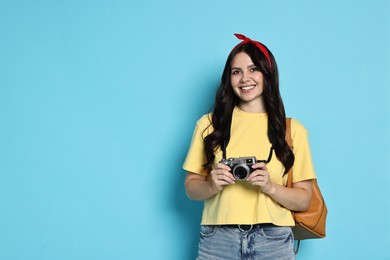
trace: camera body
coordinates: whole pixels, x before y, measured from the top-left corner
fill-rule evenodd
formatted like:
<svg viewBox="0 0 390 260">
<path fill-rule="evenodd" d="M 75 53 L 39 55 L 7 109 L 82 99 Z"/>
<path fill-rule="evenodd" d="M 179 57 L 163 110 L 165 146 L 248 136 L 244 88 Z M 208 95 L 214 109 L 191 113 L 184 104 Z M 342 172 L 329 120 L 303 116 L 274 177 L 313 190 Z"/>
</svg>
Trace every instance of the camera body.
<svg viewBox="0 0 390 260">
<path fill-rule="evenodd" d="M 234 158 L 222 159 L 220 162 L 230 167 L 233 175 L 237 180 L 244 180 L 248 177 L 250 173 L 251 173 L 256 170 L 252 168 L 252 165 L 256 164 L 258 162 L 262 162 L 256 160 L 256 157 L 252 156 L 250 157 L 242 157 Z"/>
</svg>

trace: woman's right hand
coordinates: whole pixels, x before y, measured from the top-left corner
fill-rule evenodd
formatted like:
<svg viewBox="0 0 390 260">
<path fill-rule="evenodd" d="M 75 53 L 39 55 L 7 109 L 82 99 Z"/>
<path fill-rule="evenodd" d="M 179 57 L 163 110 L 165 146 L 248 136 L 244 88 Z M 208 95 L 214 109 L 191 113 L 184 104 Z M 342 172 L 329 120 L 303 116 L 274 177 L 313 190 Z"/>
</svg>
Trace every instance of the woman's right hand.
<svg viewBox="0 0 390 260">
<path fill-rule="evenodd" d="M 213 168 L 211 172 L 210 171 L 211 179 L 211 183 L 212 187 L 218 191 L 222 190 L 224 186 L 228 185 L 235 184 L 235 179 L 230 171 L 230 167 L 222 163 L 218 163 L 213 166 Z"/>
<path fill-rule="evenodd" d="M 234 184 L 235 180 L 228 166 L 221 163 L 217 163 L 219 164 L 214 165 L 212 170 L 209 176 L 202 175 L 191 172 L 187 172 L 185 183 L 186 192 L 188 197 L 195 200 L 205 200 L 213 196 L 222 190 L 224 186 Z"/>
</svg>

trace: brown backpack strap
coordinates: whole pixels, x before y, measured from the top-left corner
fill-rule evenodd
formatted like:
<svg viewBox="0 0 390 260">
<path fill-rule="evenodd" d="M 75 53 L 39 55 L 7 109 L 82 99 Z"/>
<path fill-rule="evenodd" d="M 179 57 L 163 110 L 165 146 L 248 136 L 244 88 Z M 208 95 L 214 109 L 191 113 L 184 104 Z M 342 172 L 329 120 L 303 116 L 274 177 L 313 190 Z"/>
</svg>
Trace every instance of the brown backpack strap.
<svg viewBox="0 0 390 260">
<path fill-rule="evenodd" d="M 286 118 L 286 138 L 285 136 L 286 141 L 290 147 L 292 150 L 293 148 L 293 144 L 291 136 L 291 118 Z M 288 173 L 287 187 L 292 187 L 292 173 L 293 175 L 292 167 L 291 167 Z"/>
<path fill-rule="evenodd" d="M 291 136 L 291 118 L 286 118 L 286 141 L 291 149 L 293 149 L 293 142 Z M 293 184 L 292 180 L 293 178 L 293 171 L 292 167 L 291 167 L 288 173 L 287 187 L 292 188 Z M 296 248 L 294 249 L 294 253 L 297 254 L 298 254 L 299 249 L 301 240 L 297 240 Z M 294 214 L 294 211 L 291 211 L 293 217 L 295 222 Z"/>
<path fill-rule="evenodd" d="M 292 149 L 293 145 L 291 137 L 291 118 L 286 118 L 286 137 L 285 137 L 288 144 Z"/>
</svg>

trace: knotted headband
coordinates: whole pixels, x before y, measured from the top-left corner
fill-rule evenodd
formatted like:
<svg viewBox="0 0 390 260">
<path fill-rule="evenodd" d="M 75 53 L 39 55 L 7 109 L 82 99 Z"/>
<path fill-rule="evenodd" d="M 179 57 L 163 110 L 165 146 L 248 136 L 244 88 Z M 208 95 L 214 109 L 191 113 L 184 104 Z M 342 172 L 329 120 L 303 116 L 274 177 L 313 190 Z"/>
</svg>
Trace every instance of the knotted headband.
<svg viewBox="0 0 390 260">
<path fill-rule="evenodd" d="M 233 34 L 239 39 L 243 41 L 236 46 L 236 47 L 242 44 L 248 43 L 252 43 L 253 44 L 260 49 L 260 51 L 264 54 L 267 59 L 268 62 L 270 66 L 271 69 L 272 67 L 270 57 L 268 52 L 265 46 L 259 42 L 251 40 L 251 39 L 241 34 Z"/>
</svg>

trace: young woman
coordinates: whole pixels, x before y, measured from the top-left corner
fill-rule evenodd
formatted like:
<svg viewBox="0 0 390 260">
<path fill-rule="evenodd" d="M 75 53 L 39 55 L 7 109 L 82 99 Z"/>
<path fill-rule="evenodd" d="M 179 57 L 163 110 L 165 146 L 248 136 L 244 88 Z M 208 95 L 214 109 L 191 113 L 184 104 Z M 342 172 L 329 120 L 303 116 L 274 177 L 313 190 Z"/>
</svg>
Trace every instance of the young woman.
<svg viewBox="0 0 390 260">
<path fill-rule="evenodd" d="M 293 147 L 289 147 L 285 139 L 286 125 L 285 111 L 279 90 L 278 70 L 274 57 L 267 47 L 242 35 L 235 34 L 242 42 L 235 46 L 228 57 L 222 76 L 221 84 L 217 91 L 213 111 L 197 121 L 190 147 L 183 167 L 187 172 L 185 184 L 187 196 L 193 200 L 205 200 L 201 226 L 198 259 L 294 259 L 293 245 L 294 241 L 291 227 L 295 224 L 290 211 L 304 211 L 308 208 L 311 197 L 312 181 L 315 177 L 306 130 L 295 118 L 291 122 L 291 136 L 293 140 Z M 293 188 L 286 188 L 287 172 L 292 166 L 294 171 Z M 239 164 L 242 158 L 245 165 Z"/>
</svg>

